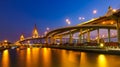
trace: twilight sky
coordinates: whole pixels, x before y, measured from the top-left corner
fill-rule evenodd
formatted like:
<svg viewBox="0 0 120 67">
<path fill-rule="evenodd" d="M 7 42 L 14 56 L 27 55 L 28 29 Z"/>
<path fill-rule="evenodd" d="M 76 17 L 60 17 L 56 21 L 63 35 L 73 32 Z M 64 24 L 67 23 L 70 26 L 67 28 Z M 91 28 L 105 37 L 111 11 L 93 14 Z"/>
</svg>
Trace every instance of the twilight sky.
<svg viewBox="0 0 120 67">
<path fill-rule="evenodd" d="M 49 27 L 51 30 L 56 28 L 63 27 L 67 26 L 67 23 L 65 21 L 66 18 L 69 18 L 71 22 L 71 26 L 78 24 L 84 21 L 90 20 L 91 18 L 96 17 L 102 16 L 107 12 L 108 6 L 112 6 L 115 10 L 116 9 L 120 8 L 120 0 L 0 0 L 0 41 L 5 40 L 3 39 L 8 39 L 8 40 L 13 42 L 19 39 L 19 38 L 22 32 L 23 33 L 25 34 L 25 37 L 30 37 L 32 35 L 32 31 L 34 26 L 34 24 L 36 24 L 40 35 L 46 30 L 46 27 Z M 93 15 L 92 11 L 94 10 L 95 8 L 98 11 L 96 15 Z M 78 17 L 85 17 L 85 20 L 78 20 Z"/>
</svg>

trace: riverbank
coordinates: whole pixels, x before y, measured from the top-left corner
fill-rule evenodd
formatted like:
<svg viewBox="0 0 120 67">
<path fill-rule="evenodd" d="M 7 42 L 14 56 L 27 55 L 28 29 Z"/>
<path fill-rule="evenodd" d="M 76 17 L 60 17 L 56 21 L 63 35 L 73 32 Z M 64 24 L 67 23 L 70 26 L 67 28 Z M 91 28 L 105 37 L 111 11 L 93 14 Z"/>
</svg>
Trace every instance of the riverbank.
<svg viewBox="0 0 120 67">
<path fill-rule="evenodd" d="M 75 51 L 88 52 L 94 53 L 107 54 L 111 54 L 120 55 L 120 48 L 107 48 L 95 46 L 82 46 L 78 47 L 68 46 L 49 46 L 51 47 L 47 47 L 50 48 L 60 49 L 71 50 Z"/>
<path fill-rule="evenodd" d="M 8 48 L 3 47 L 0 47 L 0 51 L 2 51 Z"/>
<path fill-rule="evenodd" d="M 47 48 L 61 49 L 70 50 L 84 52 L 96 53 L 105 54 L 109 54 L 120 55 L 120 48 L 112 48 L 108 47 L 110 48 L 105 47 L 95 46 L 62 46 L 54 45 L 52 46 L 47 46 Z M 2 51 L 6 49 L 8 49 L 10 48 L 0 47 L 0 51 Z M 17 48 L 24 49 L 28 47 L 25 46 L 23 47 L 19 47 Z M 46 46 L 41 47 L 43 48 Z M 31 46 L 31 48 L 32 48 L 32 47 Z M 11 47 L 11 49 L 12 49 L 12 48 Z"/>
<path fill-rule="evenodd" d="M 0 51 L 4 51 L 4 50 L 12 48 L 11 46 L 0 46 Z"/>
</svg>

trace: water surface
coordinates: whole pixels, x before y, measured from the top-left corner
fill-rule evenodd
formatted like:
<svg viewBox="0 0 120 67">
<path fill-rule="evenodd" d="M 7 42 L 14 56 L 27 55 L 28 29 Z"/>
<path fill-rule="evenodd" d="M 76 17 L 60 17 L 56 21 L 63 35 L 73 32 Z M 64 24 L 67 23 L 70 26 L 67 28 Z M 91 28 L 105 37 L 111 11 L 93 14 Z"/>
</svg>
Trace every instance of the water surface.
<svg viewBox="0 0 120 67">
<path fill-rule="evenodd" d="M 113 55 L 101 54 L 91 53 L 83 52 L 79 52 L 67 50 L 58 49 L 44 48 L 28 48 L 26 49 L 21 50 L 19 49 L 14 49 L 6 50 L 2 52 L 0 52 L 0 67 L 120 67 L 120 56 L 118 55 Z"/>
</svg>

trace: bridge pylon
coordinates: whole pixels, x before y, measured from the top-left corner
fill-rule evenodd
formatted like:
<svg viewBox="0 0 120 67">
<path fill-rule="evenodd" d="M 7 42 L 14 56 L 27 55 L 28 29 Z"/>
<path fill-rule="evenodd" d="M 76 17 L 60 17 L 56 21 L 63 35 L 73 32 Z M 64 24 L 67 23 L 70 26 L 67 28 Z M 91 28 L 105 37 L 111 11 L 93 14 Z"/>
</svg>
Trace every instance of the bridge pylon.
<svg viewBox="0 0 120 67">
<path fill-rule="evenodd" d="M 38 38 L 39 36 L 38 30 L 36 24 L 35 24 L 32 34 L 33 39 L 34 38 Z"/>
<path fill-rule="evenodd" d="M 20 37 L 20 41 L 23 41 L 25 39 L 23 33 Z"/>
</svg>

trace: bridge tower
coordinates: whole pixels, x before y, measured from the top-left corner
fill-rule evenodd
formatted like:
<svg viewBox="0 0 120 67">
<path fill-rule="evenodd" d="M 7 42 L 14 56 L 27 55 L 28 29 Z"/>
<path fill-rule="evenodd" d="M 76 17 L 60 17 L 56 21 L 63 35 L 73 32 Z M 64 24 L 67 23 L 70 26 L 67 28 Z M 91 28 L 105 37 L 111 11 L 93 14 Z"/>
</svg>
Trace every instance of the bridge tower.
<svg viewBox="0 0 120 67">
<path fill-rule="evenodd" d="M 23 33 L 20 37 L 20 41 L 24 40 L 25 39 Z"/>
<path fill-rule="evenodd" d="M 34 38 L 38 38 L 39 37 L 38 30 L 36 24 L 35 24 L 32 34 L 33 39 Z"/>
</svg>

